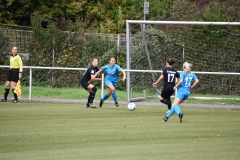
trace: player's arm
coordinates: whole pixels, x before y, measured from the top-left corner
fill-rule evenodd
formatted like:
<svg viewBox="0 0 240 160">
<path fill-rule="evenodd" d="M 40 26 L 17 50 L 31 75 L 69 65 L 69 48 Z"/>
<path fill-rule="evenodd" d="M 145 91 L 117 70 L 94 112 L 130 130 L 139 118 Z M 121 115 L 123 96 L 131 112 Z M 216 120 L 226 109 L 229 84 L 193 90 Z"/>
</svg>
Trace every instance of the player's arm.
<svg viewBox="0 0 240 160">
<path fill-rule="evenodd" d="M 94 74 L 91 75 L 91 80 L 101 81 L 102 79 L 101 78 L 97 78 L 97 76 L 101 71 L 102 73 L 102 69 L 99 70 L 99 71 Z"/>
<path fill-rule="evenodd" d="M 199 80 L 197 78 L 191 86 L 191 90 L 192 89 L 199 83 Z"/>
<path fill-rule="evenodd" d="M 97 81 L 101 81 L 103 79 L 99 78 L 94 78 L 93 80 Z"/>
<path fill-rule="evenodd" d="M 123 82 L 126 80 L 126 71 L 123 69 L 121 69 L 121 71 L 123 75 L 123 80 L 122 78 Z"/>
<path fill-rule="evenodd" d="M 154 83 L 153 84 L 154 88 L 161 80 L 163 80 L 164 77 L 163 74 L 161 74 L 157 81 Z"/>
<path fill-rule="evenodd" d="M 20 55 L 18 59 L 19 69 L 19 79 L 23 78 L 22 77 L 23 67 L 23 63 L 21 58 Z"/>
<path fill-rule="evenodd" d="M 179 84 L 180 86 L 183 81 L 181 78 L 177 78 L 177 81 L 175 85 L 174 90 L 178 88 L 179 86 Z"/>
<path fill-rule="evenodd" d="M 91 80 L 99 81 L 103 80 L 101 78 L 97 78 L 96 75 L 91 75 Z"/>
<path fill-rule="evenodd" d="M 182 73 L 180 77 L 180 75 L 177 71 L 175 75 L 176 77 L 176 81 L 175 85 L 173 89 L 175 90 L 178 89 L 179 85 L 181 85 L 182 81 L 183 82 L 182 78 L 183 80 L 183 75 Z"/>
<path fill-rule="evenodd" d="M 126 71 L 118 65 L 116 63 L 116 69 L 122 73 L 123 74 L 123 78 L 122 81 L 125 82 L 126 78 Z"/>
</svg>

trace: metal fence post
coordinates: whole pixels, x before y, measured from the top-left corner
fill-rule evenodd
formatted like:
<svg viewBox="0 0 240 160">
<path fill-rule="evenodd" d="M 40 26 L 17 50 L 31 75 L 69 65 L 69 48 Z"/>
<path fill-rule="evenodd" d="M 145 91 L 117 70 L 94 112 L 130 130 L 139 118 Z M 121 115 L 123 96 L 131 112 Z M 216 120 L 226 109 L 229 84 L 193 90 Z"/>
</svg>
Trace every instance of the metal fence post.
<svg viewBox="0 0 240 160">
<path fill-rule="evenodd" d="M 101 97 L 103 100 L 104 92 L 104 74 L 102 74 L 102 78 L 101 87 Z"/>
<path fill-rule="evenodd" d="M 32 99 L 32 67 L 30 67 L 29 76 L 29 103 Z"/>
<path fill-rule="evenodd" d="M 117 45 L 117 52 L 119 56 L 120 48 L 120 34 L 118 34 Z"/>
</svg>

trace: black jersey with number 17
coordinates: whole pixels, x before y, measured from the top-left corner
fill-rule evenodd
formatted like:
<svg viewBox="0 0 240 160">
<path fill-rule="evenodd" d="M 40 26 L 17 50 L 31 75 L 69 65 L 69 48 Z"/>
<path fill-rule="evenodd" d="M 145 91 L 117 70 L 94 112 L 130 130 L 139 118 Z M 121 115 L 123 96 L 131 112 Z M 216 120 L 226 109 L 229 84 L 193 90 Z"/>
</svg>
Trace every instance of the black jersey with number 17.
<svg viewBox="0 0 240 160">
<path fill-rule="evenodd" d="M 94 67 L 92 64 L 84 73 L 82 79 L 82 80 L 86 81 L 90 81 L 91 79 L 91 75 L 95 75 L 95 73 L 99 71 L 99 68 L 98 67 Z"/>
<path fill-rule="evenodd" d="M 163 68 L 162 76 L 163 75 L 164 77 L 164 88 L 167 87 L 171 86 L 172 87 L 176 86 L 175 85 L 176 78 L 180 78 L 180 76 L 176 69 L 173 67 L 167 67 Z"/>
</svg>

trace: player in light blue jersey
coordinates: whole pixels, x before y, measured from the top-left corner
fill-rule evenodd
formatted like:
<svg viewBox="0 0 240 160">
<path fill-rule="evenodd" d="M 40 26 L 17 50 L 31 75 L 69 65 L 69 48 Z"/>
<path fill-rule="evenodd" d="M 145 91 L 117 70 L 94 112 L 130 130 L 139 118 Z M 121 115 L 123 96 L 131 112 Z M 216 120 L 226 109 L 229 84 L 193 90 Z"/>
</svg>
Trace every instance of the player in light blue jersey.
<svg viewBox="0 0 240 160">
<path fill-rule="evenodd" d="M 103 98 L 100 101 L 99 107 L 103 107 L 102 106 L 105 100 L 107 100 L 112 94 L 113 100 L 114 98 L 115 106 L 117 107 L 119 106 L 116 93 L 115 92 L 115 88 L 117 87 L 118 83 L 118 72 L 122 72 L 123 76 L 123 82 L 124 82 L 126 78 L 126 74 L 125 70 L 120 67 L 119 65 L 115 64 L 116 62 L 115 58 L 111 57 L 108 64 L 102 67 L 100 71 L 104 72 L 106 76 L 105 77 L 105 86 L 107 86 L 108 90 L 107 94 L 105 94 Z"/>
<path fill-rule="evenodd" d="M 191 89 L 192 89 L 200 82 L 194 73 L 191 73 L 192 64 L 188 63 L 189 62 L 184 62 L 183 65 L 183 72 L 180 73 L 180 78 L 181 80 L 175 85 L 175 89 L 178 88 L 176 97 L 175 98 L 172 107 L 170 111 L 163 119 L 166 122 L 176 111 L 176 113 L 179 117 L 180 121 L 180 123 L 182 123 L 183 115 L 183 113 L 182 113 L 179 105 L 185 101 L 190 95 Z M 194 82 L 193 84 L 191 83 Z"/>
</svg>

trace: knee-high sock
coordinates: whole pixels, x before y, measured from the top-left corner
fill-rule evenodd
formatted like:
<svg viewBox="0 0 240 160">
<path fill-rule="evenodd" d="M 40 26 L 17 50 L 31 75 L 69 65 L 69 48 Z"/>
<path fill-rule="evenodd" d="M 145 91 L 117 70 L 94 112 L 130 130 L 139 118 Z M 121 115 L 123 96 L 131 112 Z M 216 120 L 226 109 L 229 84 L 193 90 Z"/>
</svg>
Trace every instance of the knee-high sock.
<svg viewBox="0 0 240 160">
<path fill-rule="evenodd" d="M 95 97 L 95 93 L 91 93 L 91 97 L 90 102 L 92 104 Z"/>
<path fill-rule="evenodd" d="M 163 99 L 159 101 L 163 103 L 166 104 L 167 104 L 167 99 Z"/>
<path fill-rule="evenodd" d="M 178 115 L 181 113 L 182 113 L 179 105 L 174 104 L 170 111 L 166 116 L 168 118 L 170 118 L 176 111 L 177 116 Z"/>
<path fill-rule="evenodd" d="M 7 99 L 9 92 L 10 89 L 6 88 L 5 87 L 4 98 L 5 99 Z"/>
<path fill-rule="evenodd" d="M 92 103 L 91 101 L 92 97 L 92 93 L 89 93 L 87 104 L 88 105 Z"/>
<path fill-rule="evenodd" d="M 108 99 L 109 97 L 107 93 L 106 96 L 105 94 L 102 100 L 104 101 Z"/>
<path fill-rule="evenodd" d="M 175 105 L 174 109 L 177 115 L 180 115 L 178 114 L 182 113 L 180 107 L 180 106 L 175 104 L 174 107 Z"/>
<path fill-rule="evenodd" d="M 13 91 L 16 89 L 12 89 L 12 91 L 14 95 L 14 100 L 17 100 L 18 102 L 18 97 L 16 93 Z"/>
<path fill-rule="evenodd" d="M 167 100 L 168 110 L 171 110 L 172 103 L 170 98 L 168 99 Z"/>
<path fill-rule="evenodd" d="M 90 102 L 92 104 L 95 97 L 96 91 L 97 93 L 97 88 L 94 86 L 92 89 L 92 91 L 90 95 L 91 95 Z"/>
<path fill-rule="evenodd" d="M 167 105 L 168 106 L 168 110 L 172 109 L 171 108 L 172 102 L 171 104 L 171 99 L 170 98 L 168 99 L 163 99 L 159 101 Z"/>
<path fill-rule="evenodd" d="M 173 105 L 173 106 L 166 116 L 166 118 L 170 119 L 169 118 L 175 113 L 175 107 L 174 106 L 176 105 Z"/>
<path fill-rule="evenodd" d="M 113 98 L 116 105 L 118 103 L 117 96 L 115 92 L 113 92 L 112 95 Z"/>
</svg>

